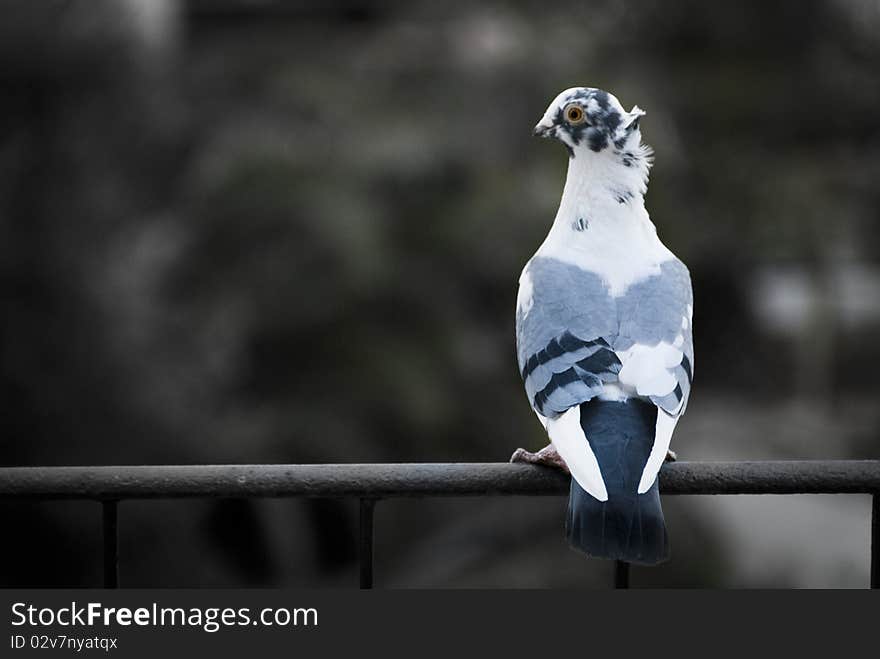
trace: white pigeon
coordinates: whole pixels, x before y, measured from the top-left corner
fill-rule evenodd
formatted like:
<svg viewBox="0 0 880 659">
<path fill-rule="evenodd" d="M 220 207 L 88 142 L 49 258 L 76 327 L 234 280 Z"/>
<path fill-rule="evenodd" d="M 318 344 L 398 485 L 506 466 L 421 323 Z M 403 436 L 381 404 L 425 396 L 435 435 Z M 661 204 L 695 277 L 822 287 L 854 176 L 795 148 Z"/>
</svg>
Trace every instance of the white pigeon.
<svg viewBox="0 0 880 659">
<path fill-rule="evenodd" d="M 529 400 L 552 443 L 537 454 L 518 449 L 510 460 L 557 465 L 572 474 L 566 532 L 570 545 L 592 556 L 645 564 L 659 563 L 669 557 L 669 545 L 656 479 L 669 449 L 672 433 L 687 404 L 693 375 L 692 292 L 689 271 L 660 240 L 643 203 L 653 151 L 641 142 L 639 120 L 645 113 L 636 106 L 627 113 L 613 95 L 596 88 L 577 87 L 559 93 L 533 131 L 536 135 L 555 138 L 567 148 L 570 160 L 560 205 L 549 234 L 520 274 L 516 324 L 518 361 Z"/>
</svg>

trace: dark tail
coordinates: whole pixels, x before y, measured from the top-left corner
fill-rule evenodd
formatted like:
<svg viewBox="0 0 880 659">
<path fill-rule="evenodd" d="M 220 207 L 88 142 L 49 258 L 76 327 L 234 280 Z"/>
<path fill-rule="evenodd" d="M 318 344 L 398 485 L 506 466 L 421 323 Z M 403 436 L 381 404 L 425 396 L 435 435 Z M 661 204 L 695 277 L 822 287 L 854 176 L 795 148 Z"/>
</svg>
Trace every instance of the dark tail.
<svg viewBox="0 0 880 659">
<path fill-rule="evenodd" d="M 567 538 L 573 547 L 591 556 L 644 564 L 654 564 L 667 560 L 669 556 L 668 538 L 656 480 L 646 493 L 638 495 L 637 488 L 654 441 L 657 408 L 649 402 L 632 399 L 624 402 L 592 401 L 581 404 L 581 426 L 599 464 L 609 499 L 602 503 L 586 492 L 572 478 L 566 528 Z"/>
</svg>

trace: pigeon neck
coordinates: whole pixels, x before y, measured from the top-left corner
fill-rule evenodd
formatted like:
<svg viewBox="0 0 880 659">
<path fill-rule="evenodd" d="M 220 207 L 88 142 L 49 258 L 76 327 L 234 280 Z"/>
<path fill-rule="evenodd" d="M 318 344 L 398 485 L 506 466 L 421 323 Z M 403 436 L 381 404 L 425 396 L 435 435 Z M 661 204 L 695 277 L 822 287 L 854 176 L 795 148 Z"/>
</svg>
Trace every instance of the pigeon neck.
<svg viewBox="0 0 880 659">
<path fill-rule="evenodd" d="M 617 150 L 595 153 L 585 149 L 580 149 L 570 158 L 566 181 L 554 226 L 560 224 L 582 231 L 589 225 L 608 224 L 609 228 L 621 224 L 650 222 L 644 207 L 644 202 L 649 162 L 646 157 L 629 151 L 623 152 Z"/>
</svg>

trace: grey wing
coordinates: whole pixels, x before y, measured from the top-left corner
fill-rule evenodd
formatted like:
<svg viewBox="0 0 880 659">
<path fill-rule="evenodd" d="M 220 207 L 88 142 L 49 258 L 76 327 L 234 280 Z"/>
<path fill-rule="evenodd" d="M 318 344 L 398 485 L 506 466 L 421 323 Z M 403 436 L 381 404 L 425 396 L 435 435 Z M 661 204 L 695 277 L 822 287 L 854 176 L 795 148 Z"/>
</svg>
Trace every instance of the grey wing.
<svg viewBox="0 0 880 659">
<path fill-rule="evenodd" d="M 622 364 L 610 344 L 617 332 L 617 316 L 614 302 L 608 294 L 606 286 L 597 275 L 553 259 L 535 257 L 526 266 L 521 277 L 516 324 L 518 361 L 528 397 L 535 410 L 543 416 L 553 417 L 582 402 L 589 400 L 601 392 L 604 383 L 615 380 Z"/>
<path fill-rule="evenodd" d="M 641 368 L 633 382 L 627 382 L 626 363 L 620 380 L 625 384 L 631 384 L 648 397 L 659 407 L 668 413 L 677 416 L 685 411 L 691 388 L 694 359 L 692 322 L 693 300 L 690 276 L 686 267 L 680 260 L 675 259 L 662 263 L 660 274 L 632 286 L 618 302 L 620 322 L 619 334 L 613 348 L 619 353 L 637 351 L 643 349 L 653 350 L 653 355 L 645 355 L 645 359 L 654 359 L 657 370 L 664 369 L 670 377 L 665 378 L 653 376 L 649 363 Z"/>
</svg>

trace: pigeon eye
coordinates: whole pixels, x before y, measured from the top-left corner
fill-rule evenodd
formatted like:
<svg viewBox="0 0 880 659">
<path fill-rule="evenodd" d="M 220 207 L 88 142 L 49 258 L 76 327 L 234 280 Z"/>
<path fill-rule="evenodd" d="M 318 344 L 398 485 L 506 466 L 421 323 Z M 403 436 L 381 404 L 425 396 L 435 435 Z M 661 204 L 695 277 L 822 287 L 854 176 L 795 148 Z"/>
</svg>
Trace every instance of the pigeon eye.
<svg viewBox="0 0 880 659">
<path fill-rule="evenodd" d="M 567 122 L 572 125 L 583 123 L 586 118 L 583 110 L 578 104 L 571 104 L 565 108 L 564 115 Z"/>
</svg>

